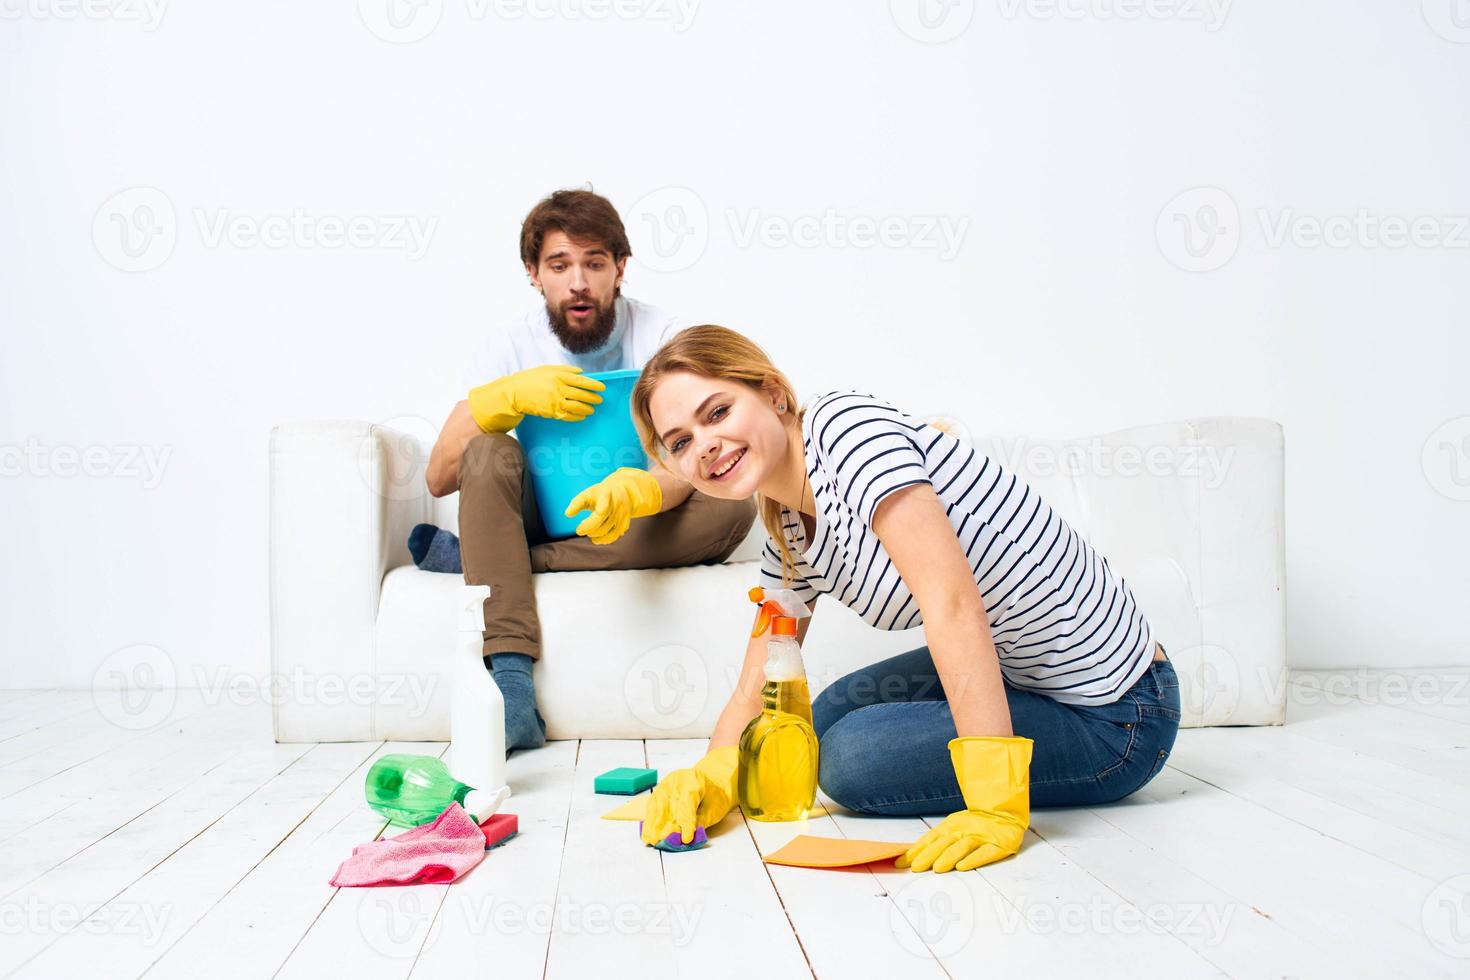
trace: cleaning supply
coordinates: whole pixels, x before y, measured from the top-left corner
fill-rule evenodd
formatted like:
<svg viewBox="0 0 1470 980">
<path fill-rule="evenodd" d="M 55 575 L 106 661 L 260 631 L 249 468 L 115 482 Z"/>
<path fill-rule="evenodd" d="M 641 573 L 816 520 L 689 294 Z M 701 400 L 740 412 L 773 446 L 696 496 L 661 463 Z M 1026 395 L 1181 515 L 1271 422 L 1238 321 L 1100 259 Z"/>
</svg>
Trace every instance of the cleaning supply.
<svg viewBox="0 0 1470 980">
<path fill-rule="evenodd" d="M 663 499 L 660 484 L 648 470 L 631 467 L 621 467 L 602 480 L 581 491 L 565 509 L 564 516 L 571 518 L 585 509 L 593 512 L 576 526 L 576 533 L 589 538 L 596 544 L 610 544 L 626 532 L 633 519 L 658 514 L 662 508 Z"/>
<path fill-rule="evenodd" d="M 645 469 L 650 464 L 631 414 L 631 393 L 641 371 L 636 369 L 587 373 L 583 379 L 602 385 L 604 403 L 590 417 L 574 422 L 529 413 L 516 427 L 515 435 L 521 444 L 534 498 L 547 537 L 554 540 L 575 538 L 588 518 L 567 516 L 565 512 L 573 498 L 623 467 Z"/>
<path fill-rule="evenodd" d="M 474 789 L 458 801 L 479 821 L 494 813 L 511 792 L 506 780 L 505 707 L 502 693 L 486 668 L 482 654 L 483 607 L 490 594 L 490 587 L 481 585 L 468 585 L 458 588 L 458 639 L 454 656 L 451 704 L 451 743 L 448 755 L 449 771 Z"/>
<path fill-rule="evenodd" d="M 662 840 L 652 845 L 655 849 L 673 853 L 698 849 L 708 845 L 708 840 L 706 830 L 703 826 L 696 826 L 693 838 L 688 844 L 683 843 L 680 832 L 676 831 L 668 835 Z M 642 822 L 640 821 L 639 831 L 642 836 Z"/>
<path fill-rule="evenodd" d="M 921 872 L 932 868 L 937 873 L 971 870 L 1019 852 L 1029 820 L 1029 769 L 1034 741 L 1024 737 L 957 737 L 948 743 L 952 762 L 967 809 L 951 814 L 927 832 L 898 859 L 895 866 Z"/>
<path fill-rule="evenodd" d="M 413 827 L 434 821 L 449 804 L 459 804 L 481 821 L 492 814 L 509 794 L 507 787 L 500 793 L 488 795 L 456 779 L 440 759 L 427 755 L 391 754 L 375 760 L 365 779 L 365 798 L 369 805 L 393 824 Z"/>
<path fill-rule="evenodd" d="M 442 761 L 434 756 L 405 754 L 391 754 L 380 757 L 370 768 L 365 780 L 365 796 L 369 805 L 393 824 L 415 827 L 434 821 L 452 803 L 463 805 L 474 787 L 455 779 Z"/>
<path fill-rule="evenodd" d="M 636 820 L 640 821 L 644 818 L 648 802 L 652 798 L 650 795 L 636 797 L 603 814 L 600 819 L 617 820 Z"/>
<path fill-rule="evenodd" d="M 691 768 L 675 770 L 667 775 L 647 799 L 640 836 L 645 844 L 656 846 L 672 832 L 678 831 L 682 843 L 692 843 L 699 827 L 715 827 L 734 805 L 740 758 L 736 745 L 728 745 L 711 750 Z"/>
<path fill-rule="evenodd" d="M 809 835 L 798 835 L 781 848 L 762 859 L 766 863 L 812 868 L 840 868 L 892 860 L 904 854 L 912 845 L 908 843 L 841 838 L 828 838 Z"/>
<path fill-rule="evenodd" d="M 451 803 L 429 824 L 412 829 L 392 838 L 387 838 L 356 846 L 351 856 L 339 866 L 329 884 L 338 887 L 354 887 L 429 883 L 438 884 L 454 882 L 471 870 L 483 859 L 486 849 L 486 835 L 470 815 L 456 803 Z"/>
<path fill-rule="evenodd" d="M 634 795 L 657 784 L 657 770 L 641 768 L 622 767 L 607 771 L 595 777 L 594 784 L 594 792 L 599 794 Z"/>
<path fill-rule="evenodd" d="M 513 837 L 518 836 L 518 815 L 501 812 L 494 814 L 480 821 L 479 826 L 485 837 L 485 849 L 489 850 L 500 846 Z"/>
<path fill-rule="evenodd" d="M 543 365 L 511 374 L 470 390 L 467 400 L 472 416 L 481 430 L 486 433 L 507 432 L 515 428 L 527 415 L 567 421 L 581 420 L 593 414 L 593 407 L 603 400 L 597 393 L 605 389 L 603 382 L 582 374 L 581 368 L 568 365 Z"/>
<path fill-rule="evenodd" d="M 759 636 L 770 630 L 762 693 L 763 711 L 746 726 L 739 743 L 740 764 L 738 786 L 739 802 L 747 817 L 764 821 L 806 820 L 815 802 L 819 760 L 819 743 L 812 724 L 811 700 L 796 633 L 798 619 L 811 614 L 799 597 L 791 590 L 764 590 L 758 587 L 750 590 L 749 597 L 761 608 L 751 636 Z"/>
</svg>

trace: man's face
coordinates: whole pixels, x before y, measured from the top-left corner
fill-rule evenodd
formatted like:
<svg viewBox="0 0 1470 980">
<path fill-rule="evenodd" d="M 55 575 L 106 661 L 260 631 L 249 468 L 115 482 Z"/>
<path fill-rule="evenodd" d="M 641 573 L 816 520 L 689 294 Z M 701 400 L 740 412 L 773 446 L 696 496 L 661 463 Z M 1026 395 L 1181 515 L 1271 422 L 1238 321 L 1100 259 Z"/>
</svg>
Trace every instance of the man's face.
<svg viewBox="0 0 1470 980">
<path fill-rule="evenodd" d="M 527 271 L 536 287 L 542 291 L 553 331 L 564 348 L 573 353 L 583 353 L 597 348 L 607 341 L 615 326 L 615 302 L 627 258 L 615 262 L 606 244 L 593 241 L 576 241 L 562 231 L 554 230 L 545 236 L 537 265 L 533 269 L 528 263 Z"/>
</svg>

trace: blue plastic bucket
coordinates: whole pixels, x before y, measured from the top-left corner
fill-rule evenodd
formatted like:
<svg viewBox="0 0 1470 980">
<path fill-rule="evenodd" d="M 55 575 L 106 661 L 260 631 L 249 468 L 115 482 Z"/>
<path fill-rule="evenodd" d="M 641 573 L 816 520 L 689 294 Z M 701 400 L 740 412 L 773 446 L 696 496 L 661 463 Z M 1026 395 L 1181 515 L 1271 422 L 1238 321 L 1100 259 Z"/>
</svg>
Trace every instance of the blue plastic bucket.
<svg viewBox="0 0 1470 980">
<path fill-rule="evenodd" d="M 575 537 L 577 526 L 589 515 L 585 510 L 570 518 L 563 515 L 566 508 L 578 493 L 622 467 L 647 468 L 648 462 L 638 438 L 630 410 L 631 393 L 640 370 L 627 370 L 587 373 L 607 386 L 591 416 L 575 423 L 526 415 L 516 429 L 531 478 L 533 492 L 546 534 L 554 540 Z"/>
</svg>

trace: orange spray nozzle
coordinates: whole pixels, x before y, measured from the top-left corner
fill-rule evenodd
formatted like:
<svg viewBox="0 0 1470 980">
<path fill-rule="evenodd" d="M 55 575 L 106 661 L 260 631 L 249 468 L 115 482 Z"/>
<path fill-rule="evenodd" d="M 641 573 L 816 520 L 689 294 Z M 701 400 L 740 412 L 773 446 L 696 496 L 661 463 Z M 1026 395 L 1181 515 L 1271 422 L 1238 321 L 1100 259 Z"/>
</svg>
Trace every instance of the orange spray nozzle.
<svg viewBox="0 0 1470 980">
<path fill-rule="evenodd" d="M 759 606 L 758 614 L 751 635 L 753 637 L 758 637 L 770 629 L 774 635 L 796 636 L 796 618 L 789 615 L 785 607 L 775 599 L 766 599 L 764 588 L 755 587 L 749 590 L 748 597 Z"/>
</svg>

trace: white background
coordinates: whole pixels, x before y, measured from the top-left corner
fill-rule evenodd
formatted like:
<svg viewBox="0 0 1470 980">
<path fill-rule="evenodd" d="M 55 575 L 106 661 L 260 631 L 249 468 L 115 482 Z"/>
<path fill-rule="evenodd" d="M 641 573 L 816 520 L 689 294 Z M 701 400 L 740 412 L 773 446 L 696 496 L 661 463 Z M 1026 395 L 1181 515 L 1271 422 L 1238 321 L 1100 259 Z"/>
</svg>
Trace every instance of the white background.
<svg viewBox="0 0 1470 980">
<path fill-rule="evenodd" d="M 0 508 L 5 524 L 2 686 L 85 686 L 108 653 L 136 643 L 161 646 L 190 679 L 215 668 L 267 673 L 267 435 L 275 423 L 315 417 L 440 420 L 458 397 L 459 361 L 480 336 L 536 301 L 516 258 L 519 219 L 542 194 L 589 181 L 621 209 L 635 245 L 626 291 L 691 318 L 734 326 L 762 339 L 806 395 L 838 386 L 867 388 L 913 413 L 948 412 L 976 432 L 1069 436 L 1200 415 L 1252 415 L 1280 420 L 1286 430 L 1289 663 L 1299 667 L 1470 664 L 1470 391 L 1470 230 L 1455 225 L 1470 209 L 1470 11 L 1452 2 L 1233 4 L 933 0 L 869 4 L 646 0 L 404 3 L 391 21 L 386 1 L 245 3 L 0 0 L 3 129 L 0 133 Z M 298 210 L 309 221 L 410 217 L 433 230 L 420 257 L 389 239 L 331 248 L 302 232 L 274 245 L 209 238 L 222 216 L 250 228 Z M 1363 211 L 1368 221 L 1424 219 L 1437 241 L 1389 248 L 1352 227 L 1343 246 L 1271 238 L 1283 217 L 1299 230 Z M 889 244 L 853 240 L 852 225 L 891 219 Z M 935 219 L 964 230 L 953 255 L 923 231 Z M 771 234 L 814 227 L 816 243 L 793 244 Z M 94 447 L 90 476 L 67 453 Z M 151 478 L 134 452 L 164 464 Z"/>
</svg>

